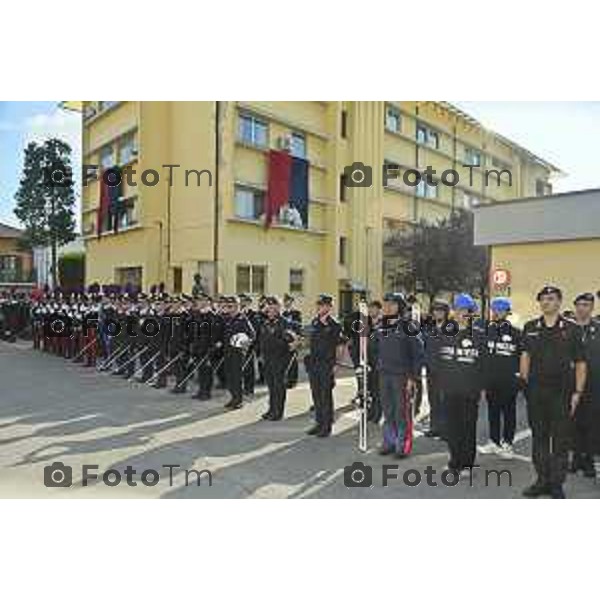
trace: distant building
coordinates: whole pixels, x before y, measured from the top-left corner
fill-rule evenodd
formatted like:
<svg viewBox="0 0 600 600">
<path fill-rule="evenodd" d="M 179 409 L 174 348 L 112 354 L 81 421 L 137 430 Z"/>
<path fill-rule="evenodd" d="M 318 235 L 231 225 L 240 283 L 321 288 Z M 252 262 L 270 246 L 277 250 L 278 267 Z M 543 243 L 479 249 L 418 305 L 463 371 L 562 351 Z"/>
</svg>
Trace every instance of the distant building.
<svg viewBox="0 0 600 600">
<path fill-rule="evenodd" d="M 564 294 L 563 309 L 572 309 L 573 297 L 582 292 L 597 292 L 600 288 L 600 271 L 597 266 L 600 249 L 600 189 L 592 189 L 532 198 L 475 208 L 475 244 L 491 246 L 491 291 L 493 295 L 503 295 L 511 298 L 516 320 L 521 323 L 538 313 L 537 292 L 546 284 L 554 284 L 561 288 Z"/>
<path fill-rule="evenodd" d="M 0 282 L 4 287 L 8 284 L 21 283 L 28 283 L 32 281 L 33 275 L 33 260 L 31 251 L 22 249 L 19 242 L 24 232 L 21 230 L 5 224 L 0 223 Z"/>
</svg>

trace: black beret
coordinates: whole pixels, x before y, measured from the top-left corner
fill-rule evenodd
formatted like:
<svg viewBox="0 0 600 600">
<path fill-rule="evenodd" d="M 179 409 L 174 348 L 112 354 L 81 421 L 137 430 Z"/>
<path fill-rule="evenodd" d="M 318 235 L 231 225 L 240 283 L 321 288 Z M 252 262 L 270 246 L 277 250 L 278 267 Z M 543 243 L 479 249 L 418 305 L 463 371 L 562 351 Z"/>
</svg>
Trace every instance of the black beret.
<svg viewBox="0 0 600 600">
<path fill-rule="evenodd" d="M 587 293 L 582 293 L 576 296 L 575 301 L 574 299 L 574 304 L 576 304 L 579 302 L 589 302 L 594 303 L 595 299 L 594 294 L 590 292 L 585 292 Z"/>
<path fill-rule="evenodd" d="M 272 295 L 265 297 L 265 299 L 264 300 L 266 304 L 271 305 L 280 305 L 280 301 L 278 297 L 273 295 Z"/>
<path fill-rule="evenodd" d="M 252 301 L 252 299 L 248 294 L 242 293 L 244 294 L 239 294 L 239 296 L 238 297 L 240 302 L 245 302 Z"/>
<path fill-rule="evenodd" d="M 317 300 L 317 304 L 321 304 L 332 305 L 333 303 L 333 298 L 331 295 L 323 293 L 318 296 Z"/>
<path fill-rule="evenodd" d="M 550 285 L 546 285 L 538 292 L 537 297 L 538 302 L 542 296 L 547 295 L 556 294 L 562 300 L 562 291 L 558 287 Z"/>
<path fill-rule="evenodd" d="M 406 306 L 406 300 L 403 294 L 399 292 L 389 292 L 384 295 L 384 302 L 394 302 L 401 306 Z"/>
</svg>

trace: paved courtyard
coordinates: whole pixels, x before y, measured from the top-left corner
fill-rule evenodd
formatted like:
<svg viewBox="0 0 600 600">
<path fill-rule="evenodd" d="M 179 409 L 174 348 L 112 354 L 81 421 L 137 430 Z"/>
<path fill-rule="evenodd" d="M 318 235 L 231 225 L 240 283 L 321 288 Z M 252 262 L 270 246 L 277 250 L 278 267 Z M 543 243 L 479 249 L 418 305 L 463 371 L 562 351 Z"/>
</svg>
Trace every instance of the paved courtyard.
<svg viewBox="0 0 600 600">
<path fill-rule="evenodd" d="M 375 449 L 379 439 L 379 428 L 370 424 L 370 449 L 366 455 L 357 450 L 357 414 L 350 402 L 355 390 L 353 377 L 339 377 L 335 392 L 337 413 L 333 438 L 317 439 L 304 433 L 311 424 L 309 392 L 305 381 L 289 393 L 286 419 L 281 422 L 264 422 L 259 418 L 266 406 L 266 389 L 259 387 L 254 399 L 237 412 L 224 412 L 225 393 L 217 391 L 211 401 L 199 402 L 186 395 L 174 395 L 97 372 L 33 350 L 27 343 L 8 344 L 0 342 L 0 497 L 105 498 L 519 498 L 521 489 L 531 481 L 530 440 L 524 409 L 520 401 L 516 456 L 512 461 L 481 453 L 471 481 L 463 480 L 453 486 L 442 478 L 447 459 L 445 443 L 424 438 L 418 424 L 413 456 L 401 462 L 378 456 Z M 345 487 L 344 468 L 359 460 L 372 469 L 372 487 Z M 570 476 L 565 489 L 569 497 L 600 498 L 600 484 L 580 476 Z M 57 461 L 72 469 L 71 487 L 45 487 L 44 468 Z M 113 487 L 104 483 L 102 474 L 111 468 L 121 473 L 121 482 Z M 145 485 L 139 477 L 148 470 L 159 472 L 157 485 Z M 485 444 L 485 406 L 480 407 L 479 444 Z M 83 466 L 99 478 L 82 486 Z M 403 482 L 403 472 L 410 470 L 409 483 L 421 476 L 420 484 L 412 487 Z M 384 463 L 389 465 L 388 474 L 398 477 L 382 485 Z M 498 486 L 497 476 L 490 472 L 509 469 L 513 484 L 504 473 Z M 145 481 L 154 483 L 154 475 L 149 471 Z"/>
</svg>

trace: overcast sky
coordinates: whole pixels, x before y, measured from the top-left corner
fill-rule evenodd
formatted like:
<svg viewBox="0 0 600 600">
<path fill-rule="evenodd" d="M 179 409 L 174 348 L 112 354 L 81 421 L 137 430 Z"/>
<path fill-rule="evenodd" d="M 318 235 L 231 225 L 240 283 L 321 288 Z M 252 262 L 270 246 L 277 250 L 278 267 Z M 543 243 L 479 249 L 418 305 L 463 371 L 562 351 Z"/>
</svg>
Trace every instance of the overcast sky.
<svg viewBox="0 0 600 600">
<path fill-rule="evenodd" d="M 564 191 L 594 187 L 600 187 L 600 171 L 598 164 L 596 142 L 600 137 L 600 102 L 492 102 L 452 101 L 493 130 L 513 140 L 562 169 L 568 175 L 555 181 L 554 191 Z M 65 140 L 73 147 L 75 171 L 77 179 L 80 169 L 81 154 L 80 150 L 81 130 L 80 115 L 60 109 L 58 101 L 43 102 L 0 102 L 0 221 L 15 225 L 19 225 L 12 212 L 14 207 L 14 195 L 17 189 L 22 167 L 23 149 L 30 140 L 42 140 L 53 135 Z"/>
</svg>

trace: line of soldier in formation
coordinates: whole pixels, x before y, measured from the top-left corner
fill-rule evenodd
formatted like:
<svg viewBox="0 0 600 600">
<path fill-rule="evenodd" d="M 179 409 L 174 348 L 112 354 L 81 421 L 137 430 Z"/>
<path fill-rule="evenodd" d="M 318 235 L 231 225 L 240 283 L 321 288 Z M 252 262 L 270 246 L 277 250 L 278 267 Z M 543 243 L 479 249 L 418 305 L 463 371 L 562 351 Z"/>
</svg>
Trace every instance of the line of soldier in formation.
<svg viewBox="0 0 600 600">
<path fill-rule="evenodd" d="M 561 313 L 562 293 L 557 287 L 545 286 L 538 294 L 541 316 L 527 323 L 522 331 L 510 323 L 511 303 L 506 297 L 492 300 L 490 322 L 477 318 L 478 306 L 469 294 L 458 294 L 452 305 L 436 299 L 427 318 L 415 320 L 411 304 L 402 293 L 387 294 L 382 301 L 371 301 L 367 319 L 353 313 L 341 323 L 333 315 L 333 297 L 323 294 L 317 298 L 315 314 L 305 326 L 291 296 L 285 295 L 283 303 L 275 296 L 262 297 L 256 312 L 249 296 L 223 296 L 215 300 L 204 294 L 172 298 L 164 294 L 78 294 L 65 297 L 58 292 L 30 302 L 34 347 L 159 388 L 167 387 L 169 375 L 174 376 L 173 393 L 185 393 L 190 382 L 197 381 L 196 399 L 209 400 L 214 378 L 231 394 L 226 409 L 240 409 L 245 395 L 253 394 L 256 379 L 267 384 L 270 404 L 262 419 L 277 421 L 283 419 L 287 390 L 297 384 L 299 356 L 302 352 L 310 386 L 315 423 L 306 433 L 324 438 L 331 434 L 334 420 L 333 392 L 337 370 L 347 349 L 357 372 L 359 390 L 363 389 L 361 377 L 366 373 L 367 399 L 359 394 L 355 401 L 366 409 L 370 421 L 383 424 L 380 453 L 401 459 L 411 454 L 413 434 L 413 414 L 418 411 L 422 389 L 422 375 L 425 371 L 430 409 L 428 436 L 448 442 L 449 468 L 463 475 L 475 466 L 478 404 L 487 400 L 490 442 L 482 450 L 512 458 L 516 424 L 516 400 L 520 391 L 526 395 L 536 481 L 524 491 L 524 496 L 564 498 L 563 484 L 568 470 L 595 477 L 594 456 L 600 453 L 600 323 L 593 318 L 595 296 L 587 292 L 576 297 L 572 319 Z M 360 364 L 361 338 L 367 338 L 367 368 Z"/>
</svg>

